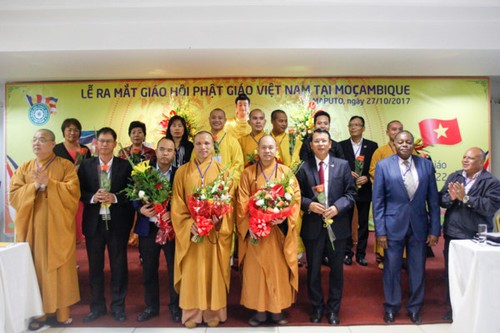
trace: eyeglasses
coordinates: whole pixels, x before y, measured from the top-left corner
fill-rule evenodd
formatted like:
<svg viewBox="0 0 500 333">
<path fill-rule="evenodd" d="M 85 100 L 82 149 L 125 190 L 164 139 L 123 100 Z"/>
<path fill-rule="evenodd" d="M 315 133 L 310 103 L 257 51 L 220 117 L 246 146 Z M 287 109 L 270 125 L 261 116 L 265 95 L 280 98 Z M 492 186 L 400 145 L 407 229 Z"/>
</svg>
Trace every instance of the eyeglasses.
<svg viewBox="0 0 500 333">
<path fill-rule="evenodd" d="M 108 140 L 100 139 L 97 141 L 101 144 L 111 144 L 115 141 L 113 140 Z"/>
<path fill-rule="evenodd" d="M 42 137 L 38 138 L 34 137 L 32 140 L 32 143 L 34 143 L 38 142 L 42 144 L 45 144 L 46 142 L 53 141 L 53 140 Z"/>
</svg>

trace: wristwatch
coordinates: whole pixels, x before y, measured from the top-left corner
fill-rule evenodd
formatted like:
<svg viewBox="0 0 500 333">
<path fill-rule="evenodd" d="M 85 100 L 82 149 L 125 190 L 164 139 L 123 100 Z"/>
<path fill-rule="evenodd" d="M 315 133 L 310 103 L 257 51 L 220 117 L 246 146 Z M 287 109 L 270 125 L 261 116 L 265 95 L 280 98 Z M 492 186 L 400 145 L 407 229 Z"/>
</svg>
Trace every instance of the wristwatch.
<svg viewBox="0 0 500 333">
<path fill-rule="evenodd" d="M 465 195 L 462 200 L 463 203 L 466 204 L 467 204 L 467 203 L 470 199 L 471 198 L 467 195 Z"/>
</svg>

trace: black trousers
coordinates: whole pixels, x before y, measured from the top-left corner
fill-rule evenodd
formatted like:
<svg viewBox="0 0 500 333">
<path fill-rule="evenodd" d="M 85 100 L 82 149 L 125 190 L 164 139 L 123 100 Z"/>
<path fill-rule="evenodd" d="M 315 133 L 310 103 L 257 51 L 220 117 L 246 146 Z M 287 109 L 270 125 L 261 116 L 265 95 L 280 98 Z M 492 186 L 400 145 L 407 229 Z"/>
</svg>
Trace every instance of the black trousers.
<svg viewBox="0 0 500 333">
<path fill-rule="evenodd" d="M 97 232 L 90 236 L 86 235 L 86 244 L 89 267 L 89 280 L 91 292 L 91 296 L 90 311 L 106 311 L 106 302 L 104 294 L 104 284 L 105 278 L 104 274 L 105 252 L 106 246 L 108 251 L 109 262 L 111 273 L 111 299 L 110 310 L 113 312 L 125 311 L 125 300 L 127 292 L 128 282 L 127 245 L 129 236 L 129 232 L 117 232 L 111 229 L 106 231 L 105 222 L 100 221 Z"/>
<path fill-rule="evenodd" d="M 168 275 L 169 297 L 169 306 L 170 310 L 176 310 L 179 306 L 179 297 L 174 288 L 174 267 L 175 245 L 175 240 L 169 241 L 163 245 L 157 244 L 155 240 L 158 229 L 152 222 L 150 225 L 150 232 L 148 236 L 139 236 L 139 249 L 142 260 L 143 272 L 144 300 L 147 308 L 155 312 L 159 312 L 160 303 L 159 300 L 159 260 L 162 251 L 166 260 Z"/>
<path fill-rule="evenodd" d="M 358 241 L 356 249 L 356 257 L 365 258 L 369 234 L 368 221 L 369 223 L 369 214 L 371 202 L 370 201 L 366 202 L 356 201 L 356 206 L 358 210 Z M 351 236 L 347 241 L 345 255 L 352 258 L 354 254 L 353 249 L 353 241 Z M 352 229 L 352 223 L 354 208 L 349 211 L 349 219 L 351 222 L 348 227 Z"/>
<path fill-rule="evenodd" d="M 329 240 L 326 229 L 322 230 L 318 239 L 312 240 L 303 240 L 306 249 L 307 267 L 307 279 L 308 295 L 314 309 L 324 310 L 325 305 L 321 281 L 321 267 L 324 254 L 327 256 L 330 269 L 329 278 L 329 283 L 328 298 L 326 304 L 326 311 L 338 313 L 340 309 L 341 300 L 343 291 L 343 261 L 346 244 L 346 239 L 338 240 L 334 241 L 335 247 L 334 251 Z"/>
</svg>

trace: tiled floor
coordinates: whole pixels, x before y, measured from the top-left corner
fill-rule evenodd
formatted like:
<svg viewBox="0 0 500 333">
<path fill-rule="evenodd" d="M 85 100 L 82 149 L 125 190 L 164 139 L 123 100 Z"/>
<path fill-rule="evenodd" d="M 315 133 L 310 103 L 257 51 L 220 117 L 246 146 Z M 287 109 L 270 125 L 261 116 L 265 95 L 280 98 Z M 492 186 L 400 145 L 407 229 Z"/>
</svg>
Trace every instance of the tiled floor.
<svg viewBox="0 0 500 333">
<path fill-rule="evenodd" d="M 126 328 L 81 328 L 77 327 L 73 328 L 49 328 L 42 331 L 45 333 L 137 333 L 186 333 L 190 332 L 197 333 L 211 332 L 238 333 L 253 333 L 257 332 L 270 333 L 301 333 L 310 332 L 313 327 L 314 333 L 449 333 L 451 324 L 431 324 L 429 325 L 385 325 L 363 326 L 343 326 L 339 327 L 317 326 L 298 326 L 276 327 L 262 327 L 258 328 L 248 327 L 243 328 L 225 327 L 211 328 L 201 327 L 190 330 L 185 328 L 136 328 L 132 327 Z"/>
</svg>

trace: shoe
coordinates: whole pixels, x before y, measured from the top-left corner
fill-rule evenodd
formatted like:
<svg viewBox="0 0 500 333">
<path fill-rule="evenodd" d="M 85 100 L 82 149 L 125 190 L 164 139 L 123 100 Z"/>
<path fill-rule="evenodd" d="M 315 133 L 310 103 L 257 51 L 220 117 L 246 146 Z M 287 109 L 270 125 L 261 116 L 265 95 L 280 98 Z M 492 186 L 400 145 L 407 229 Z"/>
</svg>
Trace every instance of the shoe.
<svg viewBox="0 0 500 333">
<path fill-rule="evenodd" d="M 198 325 L 195 322 L 191 321 L 186 321 L 184 324 L 185 327 L 191 329 L 196 327 Z"/>
<path fill-rule="evenodd" d="M 103 311 L 92 311 L 85 316 L 83 320 L 86 323 L 91 322 L 96 320 L 100 317 L 104 315 L 106 315 L 106 310 L 101 310 Z"/>
<path fill-rule="evenodd" d="M 32 319 L 29 324 L 28 326 L 28 330 L 33 331 L 37 331 L 44 327 L 46 323 L 46 321 L 42 321 L 34 319 Z"/>
<path fill-rule="evenodd" d="M 345 265 L 352 265 L 352 257 L 351 257 L 347 255 L 345 256 L 343 261 Z"/>
<path fill-rule="evenodd" d="M 363 257 L 357 257 L 356 259 L 357 263 L 361 265 L 362 266 L 367 266 L 367 260 Z"/>
<path fill-rule="evenodd" d="M 451 309 L 447 311 L 443 317 L 443 320 L 448 321 L 453 321 L 453 313 Z"/>
<path fill-rule="evenodd" d="M 313 323 L 319 323 L 321 320 L 323 313 L 322 309 L 314 309 L 310 317 L 310 321 Z"/>
<path fill-rule="evenodd" d="M 119 322 L 123 322 L 126 321 L 127 317 L 124 311 L 114 311 L 110 313 L 114 319 Z"/>
<path fill-rule="evenodd" d="M 391 312 L 385 312 L 383 318 L 385 323 L 393 323 L 395 320 L 395 313 Z"/>
<path fill-rule="evenodd" d="M 66 321 L 62 322 L 57 321 L 56 317 L 49 317 L 49 318 L 47 321 L 48 325 L 52 327 L 67 327 L 71 326 L 73 322 L 73 318 L 69 317 Z"/>
<path fill-rule="evenodd" d="M 219 325 L 220 321 L 217 319 L 214 319 L 210 320 L 207 324 L 208 327 L 217 327 Z"/>
<path fill-rule="evenodd" d="M 420 325 L 422 323 L 420 313 L 418 312 L 409 312 L 408 315 L 411 321 L 417 325 Z"/>
<path fill-rule="evenodd" d="M 330 325 L 338 325 L 340 324 L 340 320 L 338 314 L 334 312 L 327 312 L 326 315 L 326 317 Z"/>
<path fill-rule="evenodd" d="M 155 311 L 149 308 L 146 308 L 142 313 L 137 316 L 137 321 L 139 322 L 143 322 L 148 320 L 159 315 L 159 311 Z"/>
<path fill-rule="evenodd" d="M 273 320 L 274 323 L 280 326 L 286 325 L 288 324 L 288 320 L 285 318 L 283 317 L 277 320 Z"/>
<path fill-rule="evenodd" d="M 254 316 L 249 319 L 248 324 L 253 327 L 257 327 L 266 322 L 264 321 L 266 320 L 262 321 L 258 319 L 257 320 L 257 316 Z"/>
<path fill-rule="evenodd" d="M 177 307 L 170 310 L 172 319 L 175 322 L 179 322 L 181 321 L 182 313 L 181 309 Z"/>
</svg>

